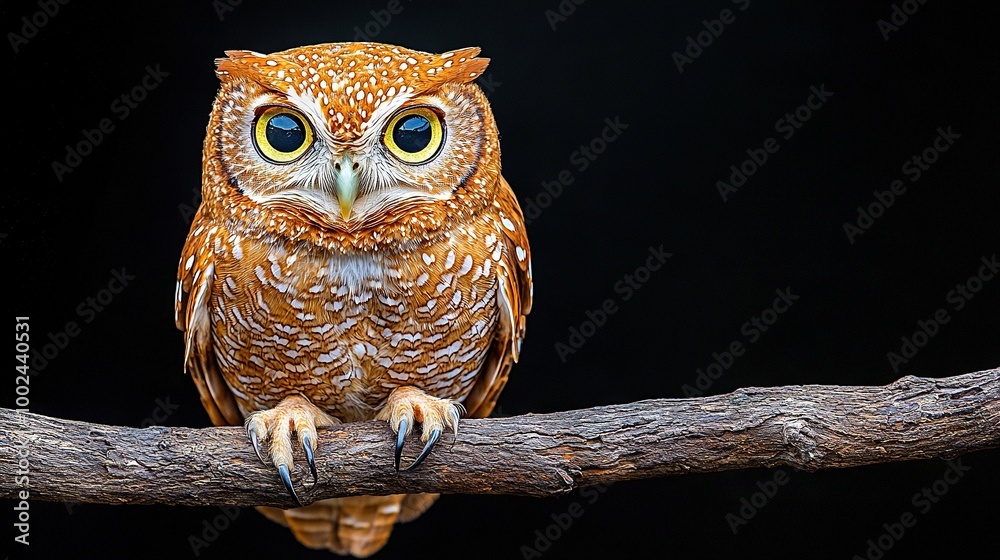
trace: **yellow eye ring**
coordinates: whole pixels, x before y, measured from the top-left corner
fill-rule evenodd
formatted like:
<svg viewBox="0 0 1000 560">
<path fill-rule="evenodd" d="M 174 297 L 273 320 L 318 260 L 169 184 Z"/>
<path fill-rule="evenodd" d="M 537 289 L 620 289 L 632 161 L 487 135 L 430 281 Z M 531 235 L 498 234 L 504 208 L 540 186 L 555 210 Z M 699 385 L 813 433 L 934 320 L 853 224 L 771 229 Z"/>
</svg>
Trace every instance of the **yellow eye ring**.
<svg viewBox="0 0 1000 560">
<path fill-rule="evenodd" d="M 383 135 L 383 143 L 395 157 L 406 163 L 415 164 L 425 163 L 430 160 L 436 155 L 443 144 L 445 132 L 442 120 L 437 113 L 427 107 L 411 107 L 403 110 L 396 114 L 390 121 Z"/>
<path fill-rule="evenodd" d="M 310 147 L 313 141 L 313 132 L 308 120 L 300 112 L 284 107 L 273 106 L 266 109 L 256 118 L 252 126 L 254 146 L 262 157 L 272 163 L 281 164 L 286 164 L 296 160 Z"/>
</svg>

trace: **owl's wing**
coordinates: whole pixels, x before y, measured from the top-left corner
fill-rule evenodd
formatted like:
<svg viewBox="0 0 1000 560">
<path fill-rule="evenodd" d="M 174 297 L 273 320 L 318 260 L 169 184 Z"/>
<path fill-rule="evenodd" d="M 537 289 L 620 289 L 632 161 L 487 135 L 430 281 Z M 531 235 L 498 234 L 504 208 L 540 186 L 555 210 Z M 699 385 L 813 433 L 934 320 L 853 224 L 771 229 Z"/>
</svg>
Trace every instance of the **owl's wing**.
<svg viewBox="0 0 1000 560">
<path fill-rule="evenodd" d="M 179 263 L 175 296 L 175 320 L 177 327 L 185 333 L 185 370 L 190 373 L 199 391 L 202 403 L 215 425 L 242 425 L 243 419 L 232 393 L 221 374 L 213 350 L 209 305 L 214 277 L 214 262 L 212 250 L 207 240 L 209 230 L 200 207 L 196 214 Z"/>
<path fill-rule="evenodd" d="M 531 308 L 533 294 L 530 252 L 523 215 L 512 189 L 502 176 L 493 210 L 503 247 L 503 255 L 496 269 L 499 283 L 498 298 L 500 316 L 499 327 L 475 384 L 463 403 L 470 417 L 487 417 L 491 413 L 506 382 L 513 363 L 518 360 L 520 348 L 525 332 L 525 319 Z"/>
</svg>

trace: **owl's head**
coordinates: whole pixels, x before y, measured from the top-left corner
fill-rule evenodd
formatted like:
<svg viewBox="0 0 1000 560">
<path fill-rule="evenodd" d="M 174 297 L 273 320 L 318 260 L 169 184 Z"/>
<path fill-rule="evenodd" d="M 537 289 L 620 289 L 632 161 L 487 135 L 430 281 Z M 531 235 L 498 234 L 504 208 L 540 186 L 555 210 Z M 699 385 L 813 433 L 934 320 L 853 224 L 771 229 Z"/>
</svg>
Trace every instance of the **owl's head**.
<svg viewBox="0 0 1000 560">
<path fill-rule="evenodd" d="M 268 55 L 245 51 L 227 51 L 228 57 L 216 61 L 221 82 L 205 144 L 205 200 L 216 199 L 226 209 L 281 234 L 318 239 L 323 243 L 386 245 L 404 239 L 426 237 L 453 221 L 476 214 L 491 203 L 500 172 L 498 133 L 483 91 L 472 82 L 483 73 L 489 59 L 476 58 L 479 48 L 468 48 L 440 54 L 429 54 L 390 45 L 370 43 L 335 43 L 297 48 Z"/>
</svg>

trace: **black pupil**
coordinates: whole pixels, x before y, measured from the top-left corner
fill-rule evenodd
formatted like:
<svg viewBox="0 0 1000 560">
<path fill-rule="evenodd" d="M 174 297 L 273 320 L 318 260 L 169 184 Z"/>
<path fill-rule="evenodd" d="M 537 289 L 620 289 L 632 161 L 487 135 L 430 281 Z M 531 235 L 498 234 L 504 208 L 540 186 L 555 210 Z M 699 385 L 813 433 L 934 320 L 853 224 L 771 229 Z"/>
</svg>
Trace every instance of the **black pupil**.
<svg viewBox="0 0 1000 560">
<path fill-rule="evenodd" d="M 305 141 L 305 129 L 300 119 L 293 115 L 289 114 L 279 114 L 268 121 L 266 128 L 266 136 L 267 140 L 274 149 L 280 152 L 290 153 L 301 147 Z"/>
<path fill-rule="evenodd" d="M 396 124 L 393 130 L 393 140 L 400 149 L 408 153 L 417 153 L 427 147 L 431 140 L 432 131 L 430 122 L 424 116 L 418 115 L 409 115 L 400 119 Z"/>
</svg>

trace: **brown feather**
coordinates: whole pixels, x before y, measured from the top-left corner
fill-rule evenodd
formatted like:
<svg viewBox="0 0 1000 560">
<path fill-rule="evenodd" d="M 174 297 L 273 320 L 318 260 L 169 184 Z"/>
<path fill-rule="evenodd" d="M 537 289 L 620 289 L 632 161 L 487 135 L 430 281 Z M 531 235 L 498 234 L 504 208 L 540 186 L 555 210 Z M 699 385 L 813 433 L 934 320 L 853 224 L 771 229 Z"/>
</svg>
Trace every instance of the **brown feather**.
<svg viewBox="0 0 1000 560">
<path fill-rule="evenodd" d="M 509 326 L 502 320 L 500 329 L 491 344 L 490 351 L 476 384 L 464 402 L 470 417 L 484 418 L 490 415 L 506 382 L 513 364 L 518 358 L 521 343 L 525 334 L 525 319 L 531 307 L 533 293 L 530 262 L 530 252 L 523 215 L 509 184 L 501 177 L 496 199 L 499 207 L 498 216 L 506 217 L 513 225 L 513 229 L 506 227 L 501 228 L 504 234 L 507 275 L 504 276 L 502 289 L 508 294 L 505 299 L 510 302 L 513 320 Z M 526 257 L 522 260 L 517 258 L 518 246 L 525 252 Z"/>
<path fill-rule="evenodd" d="M 200 332 L 194 322 L 196 316 L 208 313 L 206 306 L 214 276 L 210 250 L 206 250 L 204 234 L 207 229 L 202 210 L 200 207 L 191 226 L 191 231 L 183 250 L 178 272 L 177 300 L 175 304 L 175 322 L 187 334 L 185 345 L 185 368 L 191 375 L 199 392 L 201 401 L 214 425 L 240 425 L 243 418 L 235 400 L 218 367 L 213 352 L 210 333 Z M 198 293 L 201 289 L 206 292 L 202 299 L 192 298 L 192 293 Z"/>
</svg>

